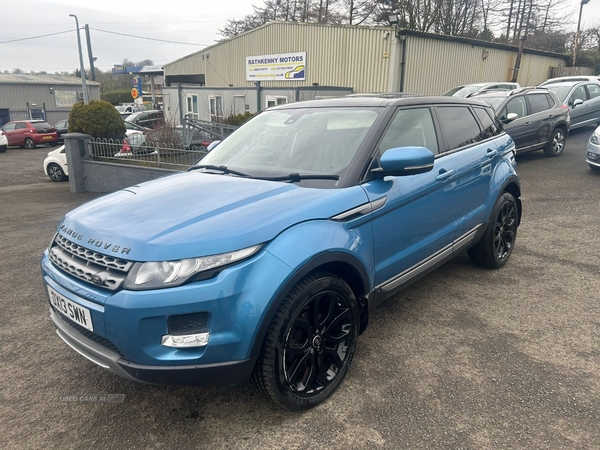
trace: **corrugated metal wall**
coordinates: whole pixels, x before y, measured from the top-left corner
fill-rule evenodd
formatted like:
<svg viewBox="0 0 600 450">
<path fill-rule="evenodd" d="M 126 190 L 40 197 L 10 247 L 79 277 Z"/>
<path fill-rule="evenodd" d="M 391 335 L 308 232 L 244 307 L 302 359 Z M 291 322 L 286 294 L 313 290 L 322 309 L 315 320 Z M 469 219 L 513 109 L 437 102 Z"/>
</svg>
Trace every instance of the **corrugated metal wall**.
<svg viewBox="0 0 600 450">
<path fill-rule="evenodd" d="M 455 86 L 468 83 L 503 81 L 511 80 L 517 52 L 513 51 L 458 42 L 413 36 L 408 35 L 406 41 L 405 91 L 428 95 L 440 95 Z M 522 56 L 521 67 L 517 81 L 523 86 L 536 85 L 546 80 L 549 67 L 564 64 L 563 59 L 526 53 Z"/>
<path fill-rule="evenodd" d="M 241 86 L 253 84 L 245 79 L 246 74 L 245 65 L 247 56 L 254 56 L 305 51 L 307 55 L 305 81 L 261 81 L 262 86 L 283 86 L 287 87 L 310 86 L 315 82 L 320 86 L 334 86 L 353 87 L 355 92 L 378 91 L 386 91 L 389 69 L 390 29 L 385 27 L 358 27 L 276 22 L 262 27 L 164 66 L 166 76 L 178 74 L 206 74 L 206 86 Z"/>
<path fill-rule="evenodd" d="M 430 39 L 419 36 L 406 36 L 406 61 L 404 91 L 428 95 L 437 95 L 442 94 L 453 87 L 463 84 L 497 81 L 510 81 L 517 56 L 517 52 L 503 49 L 437 39 Z M 521 86 L 529 86 L 536 85 L 547 79 L 549 67 L 564 64 L 563 59 L 534 54 L 524 53 L 521 59 L 521 66 L 517 80 Z"/>
<path fill-rule="evenodd" d="M 401 42 L 396 43 L 392 27 L 361 27 L 298 23 L 273 22 L 164 66 L 165 75 L 206 74 L 206 86 L 253 86 L 245 80 L 246 56 L 254 56 L 298 52 L 307 52 L 306 81 L 261 81 L 262 86 L 291 88 L 310 85 L 351 87 L 356 92 L 386 92 L 398 80 L 390 80 L 390 64 L 395 53 L 396 71 L 400 71 Z M 407 32 L 404 91 L 436 96 L 455 86 L 468 83 L 500 81 L 510 81 L 517 54 L 517 48 L 498 48 L 500 44 L 492 44 L 487 48 L 485 42 L 464 39 L 434 38 Z M 522 85 L 536 85 L 547 79 L 549 67 L 565 65 L 565 61 L 558 57 L 530 53 L 526 50 L 523 56 L 518 81 Z"/>
</svg>

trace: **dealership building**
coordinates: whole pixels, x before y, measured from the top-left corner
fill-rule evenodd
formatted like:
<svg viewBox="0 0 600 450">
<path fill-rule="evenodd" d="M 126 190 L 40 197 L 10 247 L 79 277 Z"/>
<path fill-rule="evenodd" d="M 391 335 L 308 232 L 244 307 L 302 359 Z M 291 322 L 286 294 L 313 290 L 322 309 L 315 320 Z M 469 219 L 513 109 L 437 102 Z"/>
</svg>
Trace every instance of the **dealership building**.
<svg viewBox="0 0 600 450">
<path fill-rule="evenodd" d="M 215 121 L 233 114 L 258 111 L 274 105 L 312 99 L 336 97 L 352 93 L 375 92 L 403 92 L 427 95 L 439 95 L 457 85 L 480 82 L 510 81 L 516 72 L 518 82 L 523 86 L 536 85 L 547 79 L 552 68 L 566 66 L 567 57 L 561 54 L 525 49 L 519 57 L 519 47 L 473 39 L 445 36 L 381 26 L 374 27 L 288 22 L 272 22 L 164 65 L 165 84 L 162 90 L 165 115 L 175 123 L 181 123 L 185 116 Z"/>
</svg>

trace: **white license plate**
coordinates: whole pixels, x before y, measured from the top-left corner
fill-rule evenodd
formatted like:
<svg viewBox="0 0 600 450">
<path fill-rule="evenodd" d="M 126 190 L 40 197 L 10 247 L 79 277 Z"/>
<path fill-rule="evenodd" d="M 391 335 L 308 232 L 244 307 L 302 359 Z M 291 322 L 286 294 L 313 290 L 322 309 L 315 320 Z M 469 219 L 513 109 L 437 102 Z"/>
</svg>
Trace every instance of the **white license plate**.
<svg viewBox="0 0 600 450">
<path fill-rule="evenodd" d="M 93 332 L 93 329 L 91 315 L 89 310 L 69 300 L 57 292 L 49 286 L 47 286 L 49 293 L 51 304 L 64 315 L 71 320 L 76 323 Z"/>
</svg>

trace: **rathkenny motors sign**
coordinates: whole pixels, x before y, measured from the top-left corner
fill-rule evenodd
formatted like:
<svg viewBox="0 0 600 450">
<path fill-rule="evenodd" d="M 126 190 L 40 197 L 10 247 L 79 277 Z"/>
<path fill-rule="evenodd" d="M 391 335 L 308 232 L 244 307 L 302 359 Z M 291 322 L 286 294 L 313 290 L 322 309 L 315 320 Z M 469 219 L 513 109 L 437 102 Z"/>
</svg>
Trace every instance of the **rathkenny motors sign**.
<svg viewBox="0 0 600 450">
<path fill-rule="evenodd" d="M 300 52 L 298 53 L 292 53 L 246 57 L 246 81 L 282 81 L 305 80 L 305 74 L 306 52 Z"/>
</svg>

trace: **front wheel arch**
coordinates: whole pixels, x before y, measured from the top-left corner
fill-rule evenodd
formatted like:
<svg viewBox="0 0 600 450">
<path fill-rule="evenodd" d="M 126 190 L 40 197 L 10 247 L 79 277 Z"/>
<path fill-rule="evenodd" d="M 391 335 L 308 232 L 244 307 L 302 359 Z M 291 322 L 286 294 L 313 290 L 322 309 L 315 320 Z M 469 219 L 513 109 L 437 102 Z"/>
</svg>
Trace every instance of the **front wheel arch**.
<svg viewBox="0 0 600 450">
<path fill-rule="evenodd" d="M 279 291 L 264 314 L 253 343 L 249 358 L 257 357 L 259 353 L 270 326 L 277 311 L 287 295 L 304 277 L 320 272 L 327 272 L 339 277 L 351 287 L 358 302 L 360 320 L 359 334 L 365 330 L 368 324 L 369 310 L 369 304 L 367 300 L 367 295 L 370 285 L 368 273 L 362 264 L 352 255 L 342 252 L 327 252 L 314 256 L 287 281 Z"/>
</svg>

